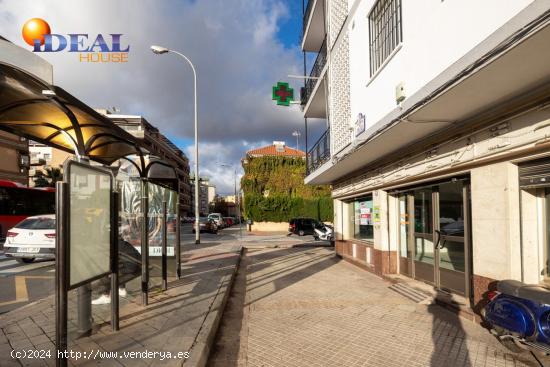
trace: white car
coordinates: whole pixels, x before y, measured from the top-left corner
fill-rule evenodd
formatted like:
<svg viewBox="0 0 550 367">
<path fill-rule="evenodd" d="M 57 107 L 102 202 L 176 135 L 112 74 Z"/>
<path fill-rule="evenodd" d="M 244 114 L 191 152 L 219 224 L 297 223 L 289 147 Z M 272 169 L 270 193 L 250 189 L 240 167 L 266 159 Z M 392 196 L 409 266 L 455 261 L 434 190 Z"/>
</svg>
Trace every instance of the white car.
<svg viewBox="0 0 550 367">
<path fill-rule="evenodd" d="M 220 230 L 221 229 L 225 228 L 226 224 L 221 213 L 212 213 L 208 215 L 208 218 L 214 220 L 214 221 Z"/>
<path fill-rule="evenodd" d="M 4 250 L 6 256 L 13 257 L 19 262 L 29 263 L 38 258 L 43 259 L 55 259 L 55 215 L 41 215 L 29 217 L 19 223 L 7 232 Z"/>
</svg>

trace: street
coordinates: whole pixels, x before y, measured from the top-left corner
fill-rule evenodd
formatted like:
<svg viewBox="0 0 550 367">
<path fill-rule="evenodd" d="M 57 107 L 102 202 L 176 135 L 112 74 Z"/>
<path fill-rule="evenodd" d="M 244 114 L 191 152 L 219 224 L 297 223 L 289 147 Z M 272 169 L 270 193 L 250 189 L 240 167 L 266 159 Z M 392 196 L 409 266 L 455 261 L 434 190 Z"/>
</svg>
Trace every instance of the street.
<svg viewBox="0 0 550 367">
<path fill-rule="evenodd" d="M 16 309 L 34 301 L 44 298 L 54 293 L 55 261 L 36 261 L 29 264 L 19 263 L 14 259 L 6 256 L 0 253 L 0 314 Z M 203 246 L 211 246 L 215 244 L 238 241 L 240 234 L 238 225 L 219 231 L 217 235 L 206 233 L 201 233 L 201 237 L 203 241 Z M 183 253 L 195 247 L 194 240 L 194 235 L 191 230 L 191 224 L 187 223 L 182 225 L 181 229 L 182 249 Z M 286 236 L 282 235 L 263 236 L 259 238 L 256 236 L 246 236 L 246 230 L 243 225 L 243 241 L 248 242 L 252 241 L 263 244 L 276 243 Z M 301 239 L 295 237 L 295 241 L 304 241 L 311 240 L 311 237 L 305 237 Z"/>
</svg>

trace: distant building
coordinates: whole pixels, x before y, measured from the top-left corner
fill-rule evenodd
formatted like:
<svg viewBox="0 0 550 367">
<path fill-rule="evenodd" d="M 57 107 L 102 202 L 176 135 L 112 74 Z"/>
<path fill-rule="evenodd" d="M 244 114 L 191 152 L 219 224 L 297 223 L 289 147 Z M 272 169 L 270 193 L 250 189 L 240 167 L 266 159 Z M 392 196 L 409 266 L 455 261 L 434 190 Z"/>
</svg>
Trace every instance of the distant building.
<svg viewBox="0 0 550 367">
<path fill-rule="evenodd" d="M 238 202 L 236 200 L 236 196 L 234 195 L 228 195 L 224 197 L 225 202 L 230 203 L 234 203 Z"/>
<path fill-rule="evenodd" d="M 35 186 L 34 178 L 39 171 L 45 172 L 45 168 L 57 168 L 62 169 L 65 161 L 73 156 L 72 154 L 65 151 L 48 146 L 44 144 L 33 141 L 29 141 L 30 166 L 29 173 L 29 186 L 31 187 Z"/>
<path fill-rule="evenodd" d="M 241 186 L 244 196 L 241 202 L 245 217 L 256 222 L 271 222 L 286 223 L 294 216 L 310 217 L 321 220 L 331 222 L 333 218 L 332 203 L 330 196 L 330 188 L 326 186 L 305 186 L 304 181 L 306 170 L 305 152 L 289 147 L 282 141 L 274 141 L 272 145 L 265 146 L 247 151 L 246 157 L 242 159 L 244 174 L 241 180 Z"/>
<path fill-rule="evenodd" d="M 273 144 L 259 148 L 250 150 L 246 153 L 247 157 L 254 157 L 275 156 L 298 157 L 305 159 L 305 152 L 297 149 L 291 148 L 286 145 L 284 141 L 273 141 Z"/>
<path fill-rule="evenodd" d="M 211 201 L 209 200 L 210 196 L 210 188 L 214 186 L 214 193 L 215 191 L 215 186 L 209 184 L 209 178 L 205 177 L 200 177 L 199 186 L 199 195 L 200 199 L 199 204 L 199 212 L 200 216 L 207 216 L 209 213 L 209 205 Z M 195 177 L 192 173 L 190 177 L 191 187 L 191 208 L 189 214 L 190 216 L 194 216 L 195 205 L 194 202 L 195 193 L 194 182 Z M 212 199 L 214 202 L 215 193 Z"/>
<path fill-rule="evenodd" d="M 28 170 L 30 162 L 28 144 L 27 139 L 5 132 L 0 132 L 0 154 L 2 158 L 0 161 L 0 179 L 12 181 L 27 185 L 28 185 Z"/>
<path fill-rule="evenodd" d="M 207 186 L 208 194 L 208 204 L 212 203 L 215 200 L 216 196 L 216 186 L 212 184 L 208 181 L 206 181 L 205 184 Z"/>
<path fill-rule="evenodd" d="M 120 127 L 137 138 L 143 140 L 151 154 L 176 165 L 176 172 L 178 176 L 179 182 L 180 208 L 182 216 L 190 215 L 192 211 L 191 202 L 191 192 L 189 174 L 189 161 L 186 155 L 154 126 L 147 121 L 144 117 L 137 115 L 127 115 L 115 114 L 109 110 L 105 109 L 97 109 L 97 111 L 103 114 Z"/>
</svg>

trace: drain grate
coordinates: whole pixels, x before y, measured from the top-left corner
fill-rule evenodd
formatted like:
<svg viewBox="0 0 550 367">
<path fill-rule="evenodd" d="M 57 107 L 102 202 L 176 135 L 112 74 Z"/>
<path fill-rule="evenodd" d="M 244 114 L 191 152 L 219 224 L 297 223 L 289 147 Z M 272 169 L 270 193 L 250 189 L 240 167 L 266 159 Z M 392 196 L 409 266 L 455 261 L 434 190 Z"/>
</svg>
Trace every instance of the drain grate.
<svg viewBox="0 0 550 367">
<path fill-rule="evenodd" d="M 405 283 L 397 283 L 390 286 L 389 289 L 390 289 L 403 296 L 417 303 L 420 303 L 427 300 L 431 298 L 430 295 L 419 290 L 415 289 L 411 287 Z"/>
</svg>

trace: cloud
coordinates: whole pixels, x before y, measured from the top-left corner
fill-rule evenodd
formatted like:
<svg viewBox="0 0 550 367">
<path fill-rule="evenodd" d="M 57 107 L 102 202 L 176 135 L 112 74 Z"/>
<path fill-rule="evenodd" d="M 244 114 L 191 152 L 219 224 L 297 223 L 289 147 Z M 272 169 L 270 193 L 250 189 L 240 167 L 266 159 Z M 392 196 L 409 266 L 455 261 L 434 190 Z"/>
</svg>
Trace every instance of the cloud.
<svg viewBox="0 0 550 367">
<path fill-rule="evenodd" d="M 92 39 L 96 34 L 123 33 L 123 41 L 130 45 L 129 62 L 124 64 L 99 64 L 79 62 L 77 54 L 65 52 L 40 54 L 54 65 L 54 82 L 93 107 L 116 107 L 126 114 L 140 114 L 166 134 L 180 141 L 193 137 L 193 87 L 191 70 L 184 60 L 173 54 L 153 55 L 148 48 L 152 44 L 158 44 L 180 51 L 190 58 L 196 66 L 198 77 L 201 170 L 209 175 L 222 192 L 229 193 L 233 191 L 232 178 L 215 164 L 221 160 L 240 168 L 240 160 L 246 150 L 263 142 L 282 139 L 293 145 L 292 130 L 303 129 L 302 114 L 297 106 L 285 107 L 276 106 L 271 99 L 271 85 L 280 80 L 288 80 L 287 74 L 301 74 L 301 57 L 299 47 L 287 48 L 277 39 L 278 25 L 292 16 L 286 3 L 279 0 L 230 0 L 170 1 L 136 0 L 63 1 L 3 0 L 0 12 L 0 35 L 28 49 L 21 36 L 21 27 L 28 18 L 40 17 L 48 21 L 54 34 L 88 33 Z M 290 80 L 298 97 L 301 80 Z M 189 152 L 189 147 L 181 147 L 184 151 Z"/>
</svg>

